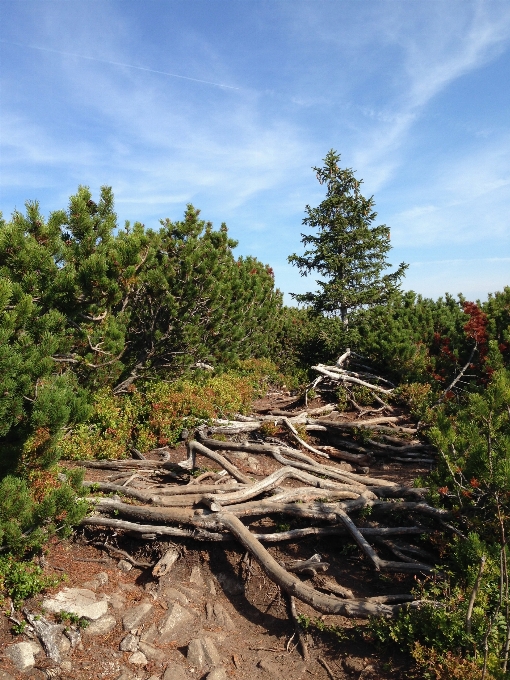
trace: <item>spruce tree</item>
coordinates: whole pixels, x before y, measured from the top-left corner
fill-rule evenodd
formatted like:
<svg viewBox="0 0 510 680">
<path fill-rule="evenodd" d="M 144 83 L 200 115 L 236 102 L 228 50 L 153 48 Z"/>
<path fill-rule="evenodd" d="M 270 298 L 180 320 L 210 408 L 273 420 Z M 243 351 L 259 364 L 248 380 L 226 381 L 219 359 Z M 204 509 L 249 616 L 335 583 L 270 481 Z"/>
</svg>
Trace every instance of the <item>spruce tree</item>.
<svg viewBox="0 0 510 680">
<path fill-rule="evenodd" d="M 302 234 L 302 242 L 307 249 L 303 255 L 292 254 L 288 261 L 297 266 L 304 277 L 314 271 L 324 278 L 317 280 L 319 291 L 292 295 L 294 299 L 311 306 L 315 313 L 341 317 L 343 324 L 347 326 L 350 311 L 384 302 L 399 289 L 399 283 L 408 265 L 402 263 L 395 272 L 383 275 L 383 271 L 390 266 L 385 257 L 390 249 L 390 229 L 384 225 L 371 226 L 376 218 L 373 197 L 366 198 L 359 192 L 362 181 L 355 178 L 352 169 L 339 168 L 340 155 L 332 149 L 326 156 L 323 167 L 315 169 L 319 183 L 326 185 L 327 196 L 317 208 L 305 207 L 307 215 L 303 220 L 303 224 L 318 230 L 316 235 Z"/>
</svg>

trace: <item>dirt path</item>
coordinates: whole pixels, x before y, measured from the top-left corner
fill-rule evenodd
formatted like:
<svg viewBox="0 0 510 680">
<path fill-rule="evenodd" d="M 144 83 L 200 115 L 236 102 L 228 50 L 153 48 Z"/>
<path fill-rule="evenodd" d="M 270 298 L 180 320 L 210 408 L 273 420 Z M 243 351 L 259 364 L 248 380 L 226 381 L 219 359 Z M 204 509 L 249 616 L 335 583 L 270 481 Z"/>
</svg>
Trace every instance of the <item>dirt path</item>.
<svg viewBox="0 0 510 680">
<path fill-rule="evenodd" d="M 84 527 L 69 541 L 53 541 L 42 563 L 47 574 L 66 574 L 66 580 L 52 592 L 61 592 L 63 588 L 86 588 L 98 602 L 107 602 L 107 612 L 81 633 L 81 640 L 72 648 L 70 641 L 61 642 L 62 658 L 58 665 L 41 652 L 34 656 L 34 665 L 21 672 L 5 651 L 18 643 L 31 641 L 26 635 L 12 635 L 7 617 L 0 617 L 0 678 L 44 678 L 117 679 L 184 680 L 194 678 L 252 680 L 291 677 L 296 680 L 311 677 L 321 680 L 405 677 L 405 665 L 365 642 L 341 635 L 343 631 L 367 623 L 338 616 L 321 616 L 305 603 L 297 602 L 298 613 L 326 630 L 321 633 L 313 625 L 305 631 L 309 657 L 306 664 L 300 653 L 287 604 L 278 587 L 268 579 L 258 564 L 235 543 L 198 543 L 189 538 L 170 541 L 144 541 L 111 531 Z M 277 561 L 305 560 L 317 553 L 330 565 L 326 576 L 360 597 L 408 593 L 415 582 L 412 575 L 377 573 L 349 538 L 340 536 L 311 538 L 269 546 L 268 550 Z M 409 485 L 415 477 L 427 475 L 429 467 L 418 464 L 385 464 L 371 466 L 370 475 Z M 230 457 L 237 467 L 256 482 L 280 467 L 273 458 L 261 454 L 255 461 L 247 455 Z M 118 550 L 123 551 L 135 562 L 153 564 L 173 545 L 180 555 L 167 575 L 155 579 L 150 567 L 133 567 Z M 291 415 L 299 410 L 278 394 L 255 403 L 257 413 L 283 408 Z M 250 523 L 251 529 L 273 526 L 285 531 L 291 524 L 288 518 L 263 518 Z M 112 478 L 111 470 L 87 470 L 88 481 L 105 481 Z M 49 594 L 25 603 L 29 611 L 40 612 Z M 187 456 L 184 445 L 170 451 L 170 461 L 180 462 Z M 129 482 L 132 489 L 146 489 L 149 485 L 143 473 Z M 196 466 L 207 470 L 220 469 L 199 455 Z M 201 656 L 193 651 L 210 643 L 212 647 Z M 147 610 L 140 620 L 132 612 Z M 301 526 L 298 520 L 292 522 L 292 529 Z M 364 522 L 370 526 L 369 515 Z"/>
</svg>

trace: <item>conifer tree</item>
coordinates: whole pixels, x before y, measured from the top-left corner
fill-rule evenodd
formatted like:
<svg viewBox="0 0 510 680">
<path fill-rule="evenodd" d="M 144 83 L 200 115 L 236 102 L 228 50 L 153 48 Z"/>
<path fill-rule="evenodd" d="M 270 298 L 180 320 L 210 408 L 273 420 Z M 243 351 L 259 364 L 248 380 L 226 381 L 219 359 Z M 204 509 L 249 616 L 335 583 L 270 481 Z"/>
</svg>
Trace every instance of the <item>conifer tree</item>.
<svg viewBox="0 0 510 680">
<path fill-rule="evenodd" d="M 373 211 L 374 203 L 373 197 L 365 198 L 360 193 L 361 180 L 356 179 L 351 169 L 339 168 L 340 155 L 333 150 L 326 155 L 323 168 L 314 167 L 319 182 L 326 185 L 327 191 L 326 197 L 317 208 L 306 207 L 307 216 L 302 220 L 304 225 L 318 230 L 317 235 L 302 234 L 302 242 L 307 249 L 303 255 L 292 254 L 288 260 L 299 268 L 301 275 L 305 276 L 316 270 L 323 279 L 317 280 L 319 291 L 292 295 L 298 301 L 311 306 L 316 313 L 339 316 L 347 327 L 350 310 L 383 303 L 399 289 L 399 282 L 408 266 L 403 263 L 392 274 L 381 274 L 389 265 L 386 256 L 390 249 L 390 229 L 384 225 L 371 226 L 378 214 Z"/>
</svg>

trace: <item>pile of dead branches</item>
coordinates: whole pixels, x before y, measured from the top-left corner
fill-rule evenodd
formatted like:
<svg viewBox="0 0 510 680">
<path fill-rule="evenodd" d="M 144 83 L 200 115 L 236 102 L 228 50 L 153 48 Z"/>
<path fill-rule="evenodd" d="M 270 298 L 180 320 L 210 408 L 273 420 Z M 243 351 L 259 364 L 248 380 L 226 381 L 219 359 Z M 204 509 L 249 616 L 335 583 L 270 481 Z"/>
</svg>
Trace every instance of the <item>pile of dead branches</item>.
<svg viewBox="0 0 510 680">
<path fill-rule="evenodd" d="M 385 456 L 397 461 L 422 460 L 431 461 L 429 450 L 417 437 L 417 430 L 403 414 L 352 419 L 352 414 L 339 413 L 334 404 L 294 414 L 279 411 L 218 421 L 198 429 L 187 443 L 188 458 L 180 463 L 171 462 L 165 449 L 156 450 L 162 460 L 93 461 L 81 463 L 90 468 L 109 468 L 117 471 L 107 482 L 93 483 L 95 490 L 115 495 L 94 498 L 94 514 L 82 520 L 83 525 L 114 528 L 151 541 L 159 537 L 185 537 L 203 541 L 238 541 L 260 564 L 268 576 L 287 594 L 309 604 L 322 613 L 361 618 L 372 616 L 391 616 L 412 599 L 408 594 L 356 599 L 351 591 L 320 575 L 328 567 L 317 555 L 306 561 L 277 562 L 263 545 L 315 536 L 345 536 L 352 539 L 377 571 L 429 574 L 433 569 L 433 559 L 421 547 L 409 544 L 409 537 L 427 533 L 435 523 L 440 527 L 446 527 L 447 513 L 424 502 L 425 489 L 402 486 L 381 477 L 371 477 L 369 467 L 376 456 Z M 382 378 L 341 368 L 346 355 L 334 366 L 315 366 L 327 390 L 332 382 L 360 382 L 376 393 L 389 395 L 391 388 L 381 387 Z M 244 473 L 233 461 L 239 452 L 272 458 L 278 465 L 277 470 L 259 480 Z M 306 526 L 286 531 L 256 533 L 245 524 L 256 518 L 273 516 L 299 518 Z M 208 459 L 221 469 L 194 476 L 197 455 Z M 142 472 L 150 477 L 148 488 L 130 488 L 129 483 Z M 371 527 L 357 526 L 355 517 L 364 508 L 370 511 Z M 397 558 L 389 561 L 380 557 L 374 545 Z M 306 433 L 312 433 L 315 439 L 328 444 L 308 443 Z M 405 526 L 395 526 L 395 516 L 405 518 Z M 276 427 L 281 432 L 286 441 L 273 437 Z M 303 581 L 298 574 L 312 576 L 311 580 Z"/>
</svg>

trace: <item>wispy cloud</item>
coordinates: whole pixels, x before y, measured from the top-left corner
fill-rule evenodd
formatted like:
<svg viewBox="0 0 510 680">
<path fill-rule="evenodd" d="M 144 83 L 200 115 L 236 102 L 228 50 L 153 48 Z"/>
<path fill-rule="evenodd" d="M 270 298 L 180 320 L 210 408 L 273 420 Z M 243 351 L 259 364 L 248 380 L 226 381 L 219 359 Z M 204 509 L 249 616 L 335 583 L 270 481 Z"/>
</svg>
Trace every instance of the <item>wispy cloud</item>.
<svg viewBox="0 0 510 680">
<path fill-rule="evenodd" d="M 461 76 L 483 66 L 507 48 L 510 41 L 510 8 L 498 3 L 491 4 L 480 1 L 473 3 L 428 3 L 417 13 L 394 14 L 393 29 L 388 31 L 388 40 L 400 46 L 402 68 L 396 75 L 400 82 L 392 101 L 386 103 L 383 109 L 364 109 L 366 115 L 377 122 L 354 154 L 356 165 L 362 167 L 373 191 L 380 189 L 394 174 L 403 161 L 406 154 L 404 144 L 409 141 L 409 133 L 431 100 Z M 422 27 L 416 26 L 416 22 L 425 19 L 423 9 L 427 15 Z M 409 22 L 415 23 L 411 30 Z"/>
<path fill-rule="evenodd" d="M 24 44 L 0 39 L 1 43 L 13 45 L 24 49 L 35 50 L 55 54 L 62 56 L 96 62 L 112 66 L 121 67 L 154 74 L 161 75 L 207 85 L 228 89 L 237 90 L 241 88 L 234 86 L 191 77 L 183 75 L 141 66 L 139 66 L 123 62 L 108 60 L 86 55 L 63 51 L 47 47 L 43 47 L 29 44 Z"/>
</svg>

